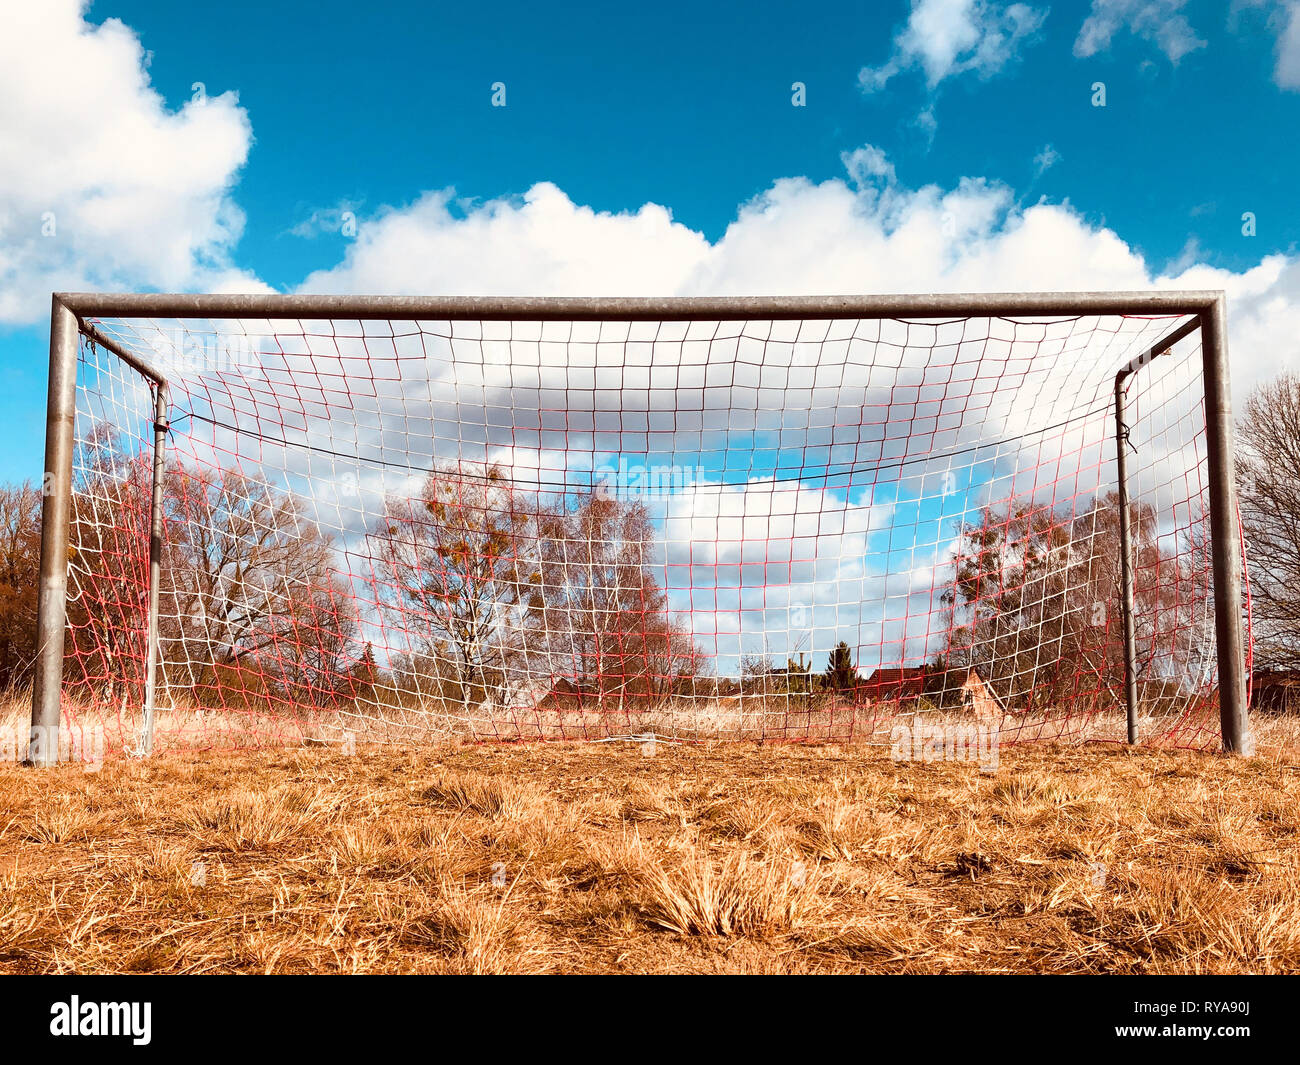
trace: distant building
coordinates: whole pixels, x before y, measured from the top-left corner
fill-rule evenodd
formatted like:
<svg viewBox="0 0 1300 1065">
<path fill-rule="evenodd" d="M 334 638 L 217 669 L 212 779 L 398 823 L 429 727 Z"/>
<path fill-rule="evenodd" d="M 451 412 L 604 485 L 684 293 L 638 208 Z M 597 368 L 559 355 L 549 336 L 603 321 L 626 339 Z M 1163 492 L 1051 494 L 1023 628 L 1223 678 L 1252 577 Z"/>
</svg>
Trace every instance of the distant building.
<svg viewBox="0 0 1300 1065">
<path fill-rule="evenodd" d="M 966 669 L 960 685 L 962 710 L 979 719 L 1001 719 L 1008 711 L 1007 707 L 987 683 L 975 667 Z"/>
<path fill-rule="evenodd" d="M 1277 713 L 1291 713 L 1300 712 L 1300 670 L 1256 670 L 1251 674 L 1250 710 Z"/>
<path fill-rule="evenodd" d="M 917 699 L 926 693 L 926 683 L 932 672 L 925 666 L 897 668 L 880 668 L 870 674 L 860 689 L 860 694 L 868 700 L 877 701 L 905 701 Z"/>
</svg>

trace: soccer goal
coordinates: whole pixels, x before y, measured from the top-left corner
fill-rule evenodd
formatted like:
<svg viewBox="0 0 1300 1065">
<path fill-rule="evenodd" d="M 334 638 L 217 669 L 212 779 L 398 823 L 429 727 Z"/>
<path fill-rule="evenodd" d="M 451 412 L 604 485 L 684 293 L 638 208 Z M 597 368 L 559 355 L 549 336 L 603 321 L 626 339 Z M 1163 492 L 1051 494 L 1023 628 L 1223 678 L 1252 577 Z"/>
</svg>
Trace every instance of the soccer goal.
<svg viewBox="0 0 1300 1065">
<path fill-rule="evenodd" d="M 619 738 L 881 741 L 900 719 L 988 722 L 1004 740 L 1089 739 L 1245 749 L 1249 626 L 1235 497 L 1222 293 L 1166 292 L 1008 295 L 622 299 L 56 294 L 53 309 L 32 761 L 53 760 L 60 726 L 102 728 L 110 751 L 268 744 Z"/>
</svg>

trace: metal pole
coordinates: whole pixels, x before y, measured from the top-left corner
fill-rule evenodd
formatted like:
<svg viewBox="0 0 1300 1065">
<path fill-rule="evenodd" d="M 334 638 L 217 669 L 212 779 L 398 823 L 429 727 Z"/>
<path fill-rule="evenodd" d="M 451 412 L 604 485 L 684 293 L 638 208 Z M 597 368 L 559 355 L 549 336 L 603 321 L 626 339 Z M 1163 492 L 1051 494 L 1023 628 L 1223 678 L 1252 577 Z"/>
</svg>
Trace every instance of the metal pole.
<svg viewBox="0 0 1300 1065">
<path fill-rule="evenodd" d="M 78 323 L 73 313 L 55 296 L 52 303 L 46 442 L 42 496 L 41 558 L 38 596 L 37 645 L 27 763 L 47 767 L 57 763 L 65 635 L 69 532 L 71 519 L 72 472 L 76 406 L 76 379 L 78 348 Z"/>
<path fill-rule="evenodd" d="M 159 653 L 159 611 L 160 577 L 163 542 L 163 494 L 166 459 L 166 434 L 168 430 L 168 391 L 165 383 L 158 383 L 155 389 L 154 442 L 152 489 L 150 508 L 150 553 L 148 622 L 147 629 L 147 667 L 142 726 L 139 745 L 140 755 L 145 756 L 152 754 L 156 700 L 156 682 Z"/>
<path fill-rule="evenodd" d="M 1174 345 L 1201 328 L 1201 320 L 1198 316 L 1191 318 L 1134 358 L 1117 372 L 1115 383 L 1115 404 L 1121 571 L 1121 603 L 1127 727 L 1127 740 L 1130 745 L 1138 743 L 1138 701 L 1136 655 L 1136 591 L 1131 526 L 1131 508 L 1128 484 L 1127 449 L 1131 445 L 1126 420 L 1125 383 L 1129 377 L 1158 357 L 1169 352 Z"/>
<path fill-rule="evenodd" d="M 1125 403 L 1124 384 L 1130 371 L 1122 370 L 1116 375 L 1115 386 L 1116 449 L 1118 487 L 1121 578 L 1121 600 L 1127 731 L 1128 744 L 1138 743 L 1138 698 L 1136 669 L 1135 586 L 1133 569 L 1127 463 L 1128 429 L 1125 419 Z"/>
<path fill-rule="evenodd" d="M 1226 328 L 1226 301 L 1221 294 L 1201 316 L 1204 383 L 1206 414 L 1211 535 L 1220 712 L 1223 748 L 1226 753 L 1249 754 L 1243 627 L 1241 558 L 1237 513 L 1232 413 L 1230 399 Z"/>
<path fill-rule="evenodd" d="M 1218 291 L 1157 291 L 1001 293 L 779 297 L 678 297 L 656 298 L 600 297 L 441 297 L 329 295 L 63 293 L 59 297 L 83 319 L 175 318 L 208 320 L 219 318 L 270 320 L 323 319 L 371 320 L 393 318 L 412 320 L 701 321 L 886 318 L 932 319 L 949 317 L 1107 315 L 1176 315 L 1201 313 L 1211 305 Z"/>
</svg>

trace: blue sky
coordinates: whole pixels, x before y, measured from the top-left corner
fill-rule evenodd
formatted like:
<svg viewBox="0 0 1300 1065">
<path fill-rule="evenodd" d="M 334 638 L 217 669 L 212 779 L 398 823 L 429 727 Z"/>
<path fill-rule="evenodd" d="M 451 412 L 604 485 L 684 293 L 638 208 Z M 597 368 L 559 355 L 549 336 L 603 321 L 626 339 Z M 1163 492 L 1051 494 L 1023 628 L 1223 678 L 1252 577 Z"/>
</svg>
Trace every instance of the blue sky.
<svg viewBox="0 0 1300 1065">
<path fill-rule="evenodd" d="M 85 8 L 83 26 L 74 0 L 34 6 L 2 0 L 9 49 L 37 50 L 31 19 L 43 21 L 43 43 L 100 38 L 109 19 L 114 41 L 136 39 L 147 58 L 115 107 L 193 118 L 194 84 L 220 105 L 221 135 L 240 142 L 207 158 L 174 130 L 140 144 L 125 125 L 108 156 L 77 157 L 77 142 L 60 143 L 60 117 L 104 94 L 85 70 L 43 85 L 38 65 L 0 95 L 0 130 L 40 119 L 48 133 L 0 169 L 0 206 L 10 201 L 0 236 L 0 285 L 12 289 L 0 315 L 0 477 L 39 475 L 43 418 L 46 303 L 38 294 L 66 283 L 137 289 L 325 285 L 391 288 L 391 276 L 346 261 L 358 240 L 340 234 L 339 211 L 352 210 L 362 229 L 387 217 L 390 228 L 429 191 L 454 189 L 443 228 L 496 201 L 516 205 L 539 182 L 552 183 L 574 205 L 615 216 L 655 203 L 711 248 L 737 223 L 740 208 L 787 178 L 847 184 L 845 157 L 867 145 L 886 160 L 889 185 L 904 211 L 928 187 L 955 191 L 966 178 L 1003 192 L 974 237 L 990 242 L 1035 203 L 1046 202 L 1105 257 L 1115 241 L 1149 278 L 1173 278 L 1194 267 L 1228 285 L 1270 260 L 1277 267 L 1272 296 L 1292 293 L 1300 217 L 1293 200 L 1300 149 L 1300 23 L 1294 4 L 1100 0 L 1094 5 L 926 0 L 917 4 L 671 3 L 557 10 L 533 4 L 316 3 L 307 8 L 248 3 L 180 5 L 149 0 L 104 0 Z M 150 187 L 150 169 L 195 170 L 168 178 L 163 198 L 195 232 L 179 257 L 151 259 L 148 246 L 117 256 L 111 224 L 62 255 L 24 254 L 41 213 L 35 175 L 65 159 L 76 177 L 50 196 L 49 210 L 86 231 L 120 188 Z M 511 291 L 544 290 L 549 282 L 541 266 L 502 280 Z M 920 261 L 909 285 L 944 289 L 971 273 L 927 279 Z M 886 280 L 844 272 L 839 291 L 879 288 Z M 774 291 L 800 284 L 776 268 L 753 282 Z M 423 264 L 409 273 L 416 292 L 439 282 Z M 505 82 L 507 107 L 491 107 L 491 85 Z M 183 228 L 162 208 L 156 223 L 170 235 Z M 795 81 L 805 83 L 807 107 L 790 105 Z M 992 275 L 988 287 L 1018 287 L 1019 277 Z M 1111 277 L 1080 268 L 1079 288 Z M 104 61 L 119 86 L 131 66 Z M 1097 81 L 1106 84 L 1106 107 L 1091 106 Z M 644 288 L 683 288 L 654 273 Z M 93 67 L 100 53 L 88 46 L 77 63 Z M 1257 219 L 1254 237 L 1241 233 L 1247 210 Z M 875 88 L 871 71 L 898 71 Z M 18 266 L 5 273 L 5 247 Z"/>
<path fill-rule="evenodd" d="M 1273 42 L 1262 11 L 1241 10 L 1238 33 L 1228 32 L 1221 3 L 1187 4 L 1184 13 L 1206 44 L 1173 64 L 1150 41 L 1119 33 L 1108 51 L 1082 60 L 1071 53 L 1088 5 L 1052 5 L 1034 39 L 998 75 L 954 77 L 931 92 L 921 71 L 902 72 L 880 93 L 863 92 L 858 71 L 887 61 L 894 32 L 909 12 L 906 3 L 759 3 L 736 6 L 672 2 L 572 10 L 507 1 L 477 13 L 470 4 L 323 2 L 307 20 L 289 4 L 182 5 L 123 0 L 93 4 L 91 19 L 116 16 L 138 31 L 152 57 L 151 81 L 172 108 L 185 104 L 199 80 L 211 95 L 236 90 L 257 137 L 235 196 L 249 217 L 238 260 L 275 287 L 290 288 L 340 255 L 342 238 L 312 241 L 286 235 L 315 209 L 350 201 L 363 214 L 449 185 L 466 197 L 483 199 L 521 193 L 538 180 L 553 181 L 576 202 L 609 211 L 634 210 L 647 202 L 669 205 L 676 219 L 716 240 L 736 215 L 736 208 L 779 177 L 803 175 L 818 181 L 843 175 L 841 154 L 868 142 L 886 151 L 904 183 L 950 186 L 969 174 L 1006 181 L 1023 200 L 1069 200 L 1089 219 L 1108 225 L 1157 265 L 1176 257 L 1194 240 L 1208 262 L 1239 269 L 1300 242 L 1300 214 L 1293 201 L 1300 150 L 1300 93 L 1280 91 L 1273 79 Z M 1242 237 L 1240 213 L 1255 210 L 1262 230 L 1254 242 Z M 1049 144 L 1061 159 L 1039 177 L 1034 159 Z M 490 85 L 499 79 L 507 85 L 507 107 L 490 107 Z M 915 119 L 932 106 L 937 124 L 932 143 Z M 1107 82 L 1107 107 L 1090 106 L 1094 80 Z M 790 106 L 794 81 L 807 84 L 807 107 Z"/>
</svg>

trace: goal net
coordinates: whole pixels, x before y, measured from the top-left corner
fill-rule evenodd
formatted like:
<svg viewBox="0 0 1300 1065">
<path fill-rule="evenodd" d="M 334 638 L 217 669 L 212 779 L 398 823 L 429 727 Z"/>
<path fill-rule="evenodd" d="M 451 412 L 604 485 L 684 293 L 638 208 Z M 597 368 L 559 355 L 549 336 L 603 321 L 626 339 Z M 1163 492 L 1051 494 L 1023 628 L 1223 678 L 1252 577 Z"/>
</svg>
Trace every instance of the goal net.
<svg viewBox="0 0 1300 1065">
<path fill-rule="evenodd" d="M 661 738 L 885 741 L 899 720 L 987 722 L 1005 740 L 1125 738 L 1125 587 L 1130 585 L 1136 708 L 1144 741 L 1199 748 L 1220 742 L 1203 342 L 1194 315 L 1054 313 L 935 317 L 918 297 L 913 314 L 737 314 L 731 317 L 547 314 L 362 317 L 341 298 L 335 316 L 149 318 L 106 315 L 80 317 L 62 702 L 65 718 L 104 726 L 109 749 L 170 748 L 315 741 L 416 743 L 450 735 L 493 740 Z M 150 652 L 151 510 L 157 468 L 161 534 L 156 569 L 156 652 Z M 1124 578 L 1117 445 L 1125 448 L 1130 580 Z M 1124 368 L 1124 425 L 1117 433 L 1116 377 Z"/>
</svg>

